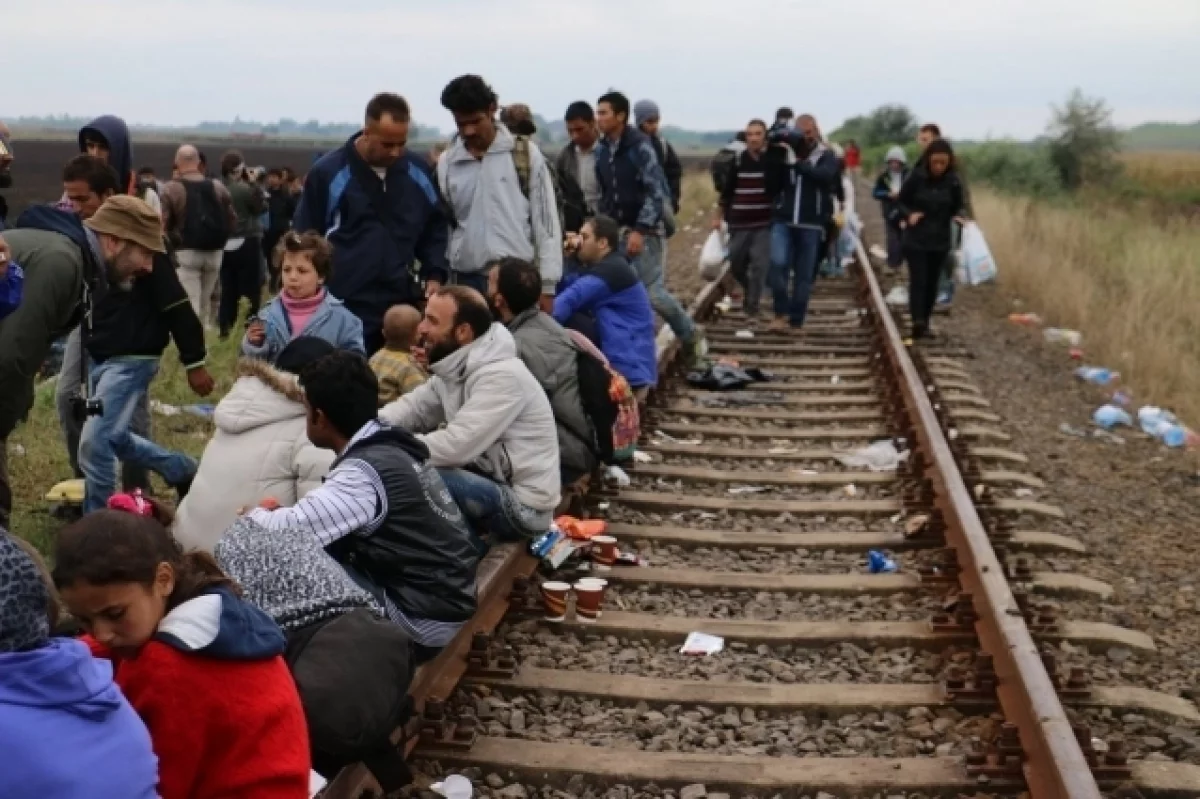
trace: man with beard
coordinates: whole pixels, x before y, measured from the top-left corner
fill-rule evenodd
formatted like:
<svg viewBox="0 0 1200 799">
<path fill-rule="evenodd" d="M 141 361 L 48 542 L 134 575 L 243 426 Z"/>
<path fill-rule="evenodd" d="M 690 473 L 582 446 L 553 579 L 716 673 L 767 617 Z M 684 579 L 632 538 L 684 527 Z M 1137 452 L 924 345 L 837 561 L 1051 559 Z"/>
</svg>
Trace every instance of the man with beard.
<svg viewBox="0 0 1200 799">
<path fill-rule="evenodd" d="M 461 285 L 441 288 L 429 298 L 418 333 L 432 375 L 426 383 L 380 410 L 381 420 L 417 434 L 429 451 L 429 462 L 438 469 L 447 488 L 476 531 L 499 540 L 531 538 L 547 531 L 560 498 L 560 467 L 555 419 L 545 392 L 518 356 L 513 337 L 503 324 L 495 323 L 482 294 Z"/>
<path fill-rule="evenodd" d="M 447 281 L 447 223 L 440 204 L 431 169 L 424 159 L 406 150 L 411 114 L 406 100 L 396 94 L 375 95 L 366 108 L 364 128 L 341 147 L 322 156 L 308 173 L 292 227 L 299 232 L 316 231 L 330 241 L 334 249 L 334 269 L 326 288 L 363 322 L 366 353 L 371 355 L 382 346 L 382 317 L 395 304 L 418 305 L 423 297 Z M 420 288 L 423 279 L 427 292 Z"/>
<path fill-rule="evenodd" d="M 158 471 L 169 482 L 185 490 L 196 466 L 190 458 L 164 449 L 129 432 L 133 411 L 157 369 L 158 359 L 172 335 L 188 369 L 189 384 L 202 397 L 212 391 L 212 381 L 204 367 L 203 331 L 185 296 L 163 245 L 160 217 L 143 201 L 127 196 L 113 196 L 82 227 L 31 224 L 3 233 L 4 247 L 28 274 L 24 301 L 14 313 L 0 322 L 0 439 L 0 524 L 6 523 L 13 502 L 5 465 L 6 439 L 33 405 L 33 379 L 52 342 L 79 322 L 89 303 L 93 319 L 84 344 L 95 367 L 90 375 L 91 410 L 104 413 L 90 416 L 83 433 L 81 460 L 88 483 L 86 510 L 103 507 L 115 487 L 116 457 Z M 45 207 L 39 212 L 52 220 L 52 215 L 74 219 Z"/>
</svg>

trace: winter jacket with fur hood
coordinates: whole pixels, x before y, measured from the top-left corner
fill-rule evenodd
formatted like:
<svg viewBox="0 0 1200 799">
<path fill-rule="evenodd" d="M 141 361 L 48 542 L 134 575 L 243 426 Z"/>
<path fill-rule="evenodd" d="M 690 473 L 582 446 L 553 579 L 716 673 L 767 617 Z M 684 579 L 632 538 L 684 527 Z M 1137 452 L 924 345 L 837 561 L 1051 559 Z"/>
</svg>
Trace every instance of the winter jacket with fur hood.
<svg viewBox="0 0 1200 799">
<path fill-rule="evenodd" d="M 252 507 L 269 496 L 286 508 L 320 484 L 336 454 L 315 447 L 307 438 L 305 408 L 296 378 L 258 360 L 244 359 L 238 365 L 238 378 L 228 395 L 218 404 L 214 414 L 216 431 L 205 450 L 190 491 L 178 508 L 173 533 L 184 549 L 196 548 L 211 552 L 242 507 Z"/>
<path fill-rule="evenodd" d="M 513 335 L 501 324 L 495 322 L 483 336 L 431 366 L 429 381 L 380 410 L 381 420 L 417 434 L 430 451 L 429 463 L 438 468 L 457 468 L 473 466 L 497 482 L 510 486 L 523 504 L 538 511 L 554 511 L 560 500 L 560 467 L 557 430 L 550 403 L 538 381 L 518 357 Z"/>
</svg>

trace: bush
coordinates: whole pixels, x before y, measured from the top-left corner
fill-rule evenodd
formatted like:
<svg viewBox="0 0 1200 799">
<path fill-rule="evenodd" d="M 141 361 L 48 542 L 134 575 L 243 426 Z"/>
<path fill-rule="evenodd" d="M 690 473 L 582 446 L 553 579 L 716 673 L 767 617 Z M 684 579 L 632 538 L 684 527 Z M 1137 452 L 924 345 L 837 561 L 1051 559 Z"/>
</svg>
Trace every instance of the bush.
<svg viewBox="0 0 1200 799">
<path fill-rule="evenodd" d="M 1048 147 L 1044 145 L 997 141 L 963 147 L 958 150 L 964 176 L 970 183 L 985 183 L 1003 191 L 1045 197 L 1060 194 L 1064 188 L 1060 175 L 1053 162 Z"/>
<path fill-rule="evenodd" d="M 1120 134 L 1112 122 L 1112 113 L 1103 100 L 1084 96 L 1079 89 L 1075 89 L 1061 108 L 1056 107 L 1048 130 L 1050 158 L 1059 172 L 1062 185 L 1071 190 L 1076 190 L 1085 184 L 1102 185 L 1112 182 L 1120 173 L 1120 164 L 1117 159 L 1120 146 Z"/>
</svg>

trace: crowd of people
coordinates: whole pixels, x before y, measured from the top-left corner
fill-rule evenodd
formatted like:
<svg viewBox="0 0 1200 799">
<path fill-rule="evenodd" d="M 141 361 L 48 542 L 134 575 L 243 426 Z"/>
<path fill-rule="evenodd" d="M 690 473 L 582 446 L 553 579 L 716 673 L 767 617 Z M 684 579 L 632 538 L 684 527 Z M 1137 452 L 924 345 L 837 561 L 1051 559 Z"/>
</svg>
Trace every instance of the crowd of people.
<svg viewBox="0 0 1200 799">
<path fill-rule="evenodd" d="M 385 787 L 405 779 L 388 735 L 409 711 L 404 694 L 413 670 L 446 647 L 476 610 L 476 566 L 493 543 L 536 539 L 598 470 L 630 457 L 638 435 L 638 407 L 658 380 L 655 313 L 663 318 L 693 365 L 704 363 L 705 336 L 665 285 L 665 261 L 681 201 L 681 162 L 661 134 L 659 106 L 614 92 L 568 105 L 564 117 L 571 141 L 554 160 L 541 153 L 528 107 L 506 106 L 480 76 L 451 80 L 440 97 L 458 132 L 442 150 L 426 157 L 409 149 L 410 108 L 402 96 L 381 93 L 367 103 L 362 130 L 315 162 L 306 175 L 250 168 L 236 150 L 221 155 L 216 178 L 197 146 L 180 146 L 169 182 L 134 164 L 126 123 L 104 115 L 79 131 L 79 154 L 64 167 L 62 198 L 27 209 L 0 234 L 0 529 L 6 525 L 12 502 L 4 456 L 8 436 L 32 407 L 34 377 L 53 341 L 67 337 L 55 398 L 70 463 L 85 485 L 82 517 L 55 536 L 52 572 L 15 536 L 0 530 L 0 673 L 22 677 L 0 681 L 0 749 L 20 753 L 0 784 L 45 797 L 85 797 L 102 781 L 116 797 L 307 796 L 310 767 L 328 776 L 347 763 L 365 761 Z M 753 325 L 769 285 L 774 329 L 802 328 L 814 278 L 852 201 L 857 148 L 841 154 L 824 140 L 814 118 L 781 109 L 772 125 L 754 119 L 716 177 L 721 199 L 715 226 L 728 225 L 732 268 Z M 913 276 L 914 331 L 924 333 L 954 220 L 965 202 L 949 145 L 938 138 L 909 175 L 898 158 L 875 186 Z M 169 343 L 174 342 L 192 392 L 210 395 L 205 329 L 214 325 L 222 339 L 238 334 L 241 355 L 232 389 L 214 407 L 215 431 L 199 460 L 153 442 L 148 393 Z M 178 494 L 178 505 L 151 496 L 149 471 Z M 65 743 L 76 756 L 66 766 L 58 753 Z"/>
</svg>

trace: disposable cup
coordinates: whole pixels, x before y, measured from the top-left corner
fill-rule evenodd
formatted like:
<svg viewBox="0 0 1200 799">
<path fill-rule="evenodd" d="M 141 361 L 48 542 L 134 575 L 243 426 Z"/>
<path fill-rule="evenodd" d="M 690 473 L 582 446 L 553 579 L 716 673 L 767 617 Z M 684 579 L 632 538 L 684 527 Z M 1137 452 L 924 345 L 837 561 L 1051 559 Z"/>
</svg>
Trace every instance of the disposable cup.
<svg viewBox="0 0 1200 799">
<path fill-rule="evenodd" d="M 565 582 L 548 581 L 541 584 L 541 593 L 546 612 L 545 618 L 550 621 L 563 621 L 566 614 L 567 597 L 571 589 L 571 585 Z"/>
<path fill-rule="evenodd" d="M 574 588 L 576 596 L 576 614 L 579 621 L 583 623 L 594 623 L 601 614 L 601 609 L 606 587 L 593 580 L 581 581 L 575 583 Z"/>
<path fill-rule="evenodd" d="M 617 558 L 617 538 L 610 536 L 596 536 L 591 539 L 592 546 L 591 557 L 599 570 L 609 570 Z"/>
</svg>

